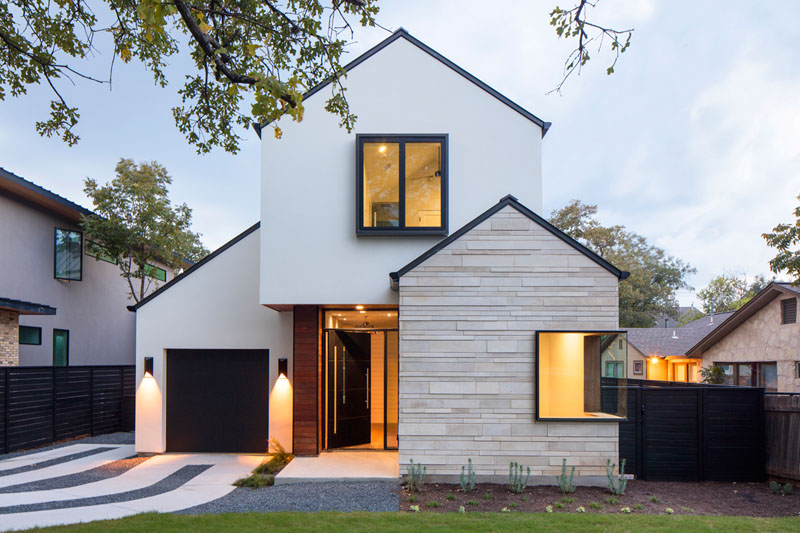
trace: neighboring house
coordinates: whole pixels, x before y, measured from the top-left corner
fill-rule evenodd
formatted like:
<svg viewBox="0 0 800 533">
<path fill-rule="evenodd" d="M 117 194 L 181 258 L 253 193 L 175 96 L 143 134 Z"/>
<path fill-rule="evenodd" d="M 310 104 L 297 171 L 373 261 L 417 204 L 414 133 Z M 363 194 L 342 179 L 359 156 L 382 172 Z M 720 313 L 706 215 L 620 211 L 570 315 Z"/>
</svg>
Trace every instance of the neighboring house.
<svg viewBox="0 0 800 533">
<path fill-rule="evenodd" d="M 800 392 L 800 325 L 797 320 L 797 300 L 800 295 L 800 287 L 788 283 L 772 282 L 732 315 L 723 325 L 701 338 L 687 353 L 690 357 L 701 358 L 705 366 L 713 364 L 724 368 L 727 384 L 764 387 L 767 391 L 788 392 Z"/>
<path fill-rule="evenodd" d="M 455 480 L 470 457 L 482 479 L 506 480 L 511 459 L 529 466 L 537 480 L 552 483 L 564 457 L 584 482 L 606 484 L 606 462 L 618 460 L 618 422 L 625 417 L 624 393 L 618 403 L 601 402 L 600 386 L 603 360 L 623 358 L 627 348 L 624 332 L 618 331 L 618 282 L 628 276 L 541 218 L 541 144 L 549 125 L 512 102 L 401 30 L 346 66 L 347 98 L 359 121 L 352 135 L 338 125 L 338 119 L 325 111 L 325 84 L 306 94 L 303 124 L 286 123 L 282 139 L 262 136 L 262 220 L 135 306 L 137 321 L 137 367 L 136 450 L 144 454 L 177 451 L 263 452 L 270 436 L 300 456 L 342 448 L 397 449 L 400 463 L 421 462 L 431 478 Z"/>
<path fill-rule="evenodd" d="M 725 322 L 733 313 L 717 313 L 702 317 L 678 328 L 631 328 L 627 329 L 629 346 L 628 355 L 628 376 L 611 376 L 605 373 L 604 377 L 626 377 L 634 379 L 645 379 L 667 381 L 698 382 L 701 380 L 700 371 L 703 361 L 698 357 L 688 357 L 689 350 L 700 340 Z"/>
<path fill-rule="evenodd" d="M 130 304 L 127 282 L 121 277 L 118 266 L 107 261 L 100 246 L 85 239 L 79 225 L 82 216 L 93 216 L 92 212 L 56 194 L 0 168 L 0 297 L 0 366 L 87 365 L 134 364 L 135 320 L 125 307 Z M 173 277 L 163 265 L 153 265 L 152 275 L 165 282 Z"/>
</svg>

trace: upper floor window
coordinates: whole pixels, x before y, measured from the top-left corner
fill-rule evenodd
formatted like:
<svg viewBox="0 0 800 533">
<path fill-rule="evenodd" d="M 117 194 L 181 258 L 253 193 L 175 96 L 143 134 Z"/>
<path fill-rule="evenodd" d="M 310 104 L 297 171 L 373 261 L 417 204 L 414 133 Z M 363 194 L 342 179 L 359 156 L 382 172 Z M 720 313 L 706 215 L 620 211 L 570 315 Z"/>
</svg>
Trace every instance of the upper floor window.
<svg viewBox="0 0 800 533">
<path fill-rule="evenodd" d="M 166 270 L 150 264 L 145 264 L 144 271 L 145 275 L 163 282 L 166 282 Z"/>
<path fill-rule="evenodd" d="M 400 234 L 447 235 L 447 135 L 357 135 L 357 235 L 396 235 Z"/>
<path fill-rule="evenodd" d="M 797 317 L 797 302 L 796 298 L 790 298 L 781 300 L 781 324 L 792 324 L 796 323 Z"/>
<path fill-rule="evenodd" d="M 78 231 L 55 228 L 55 235 L 54 279 L 76 281 L 81 281 L 82 277 L 82 233 Z"/>
</svg>

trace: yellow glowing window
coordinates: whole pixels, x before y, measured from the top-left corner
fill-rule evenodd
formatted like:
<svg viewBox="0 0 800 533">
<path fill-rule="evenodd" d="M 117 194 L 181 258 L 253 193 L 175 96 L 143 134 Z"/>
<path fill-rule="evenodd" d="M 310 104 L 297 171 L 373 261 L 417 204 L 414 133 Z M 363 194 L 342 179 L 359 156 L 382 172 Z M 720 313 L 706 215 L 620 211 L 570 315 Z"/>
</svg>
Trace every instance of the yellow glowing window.
<svg viewBox="0 0 800 533">
<path fill-rule="evenodd" d="M 357 179 L 356 184 L 358 200 L 357 225 L 357 234 L 387 235 L 406 234 L 444 235 L 447 231 L 447 135 L 412 135 L 398 136 L 358 135 L 357 140 Z"/>
<path fill-rule="evenodd" d="M 537 332 L 537 419 L 550 419 L 618 420 L 626 417 L 626 397 L 625 370 L 627 366 L 627 342 L 625 332 Z"/>
</svg>

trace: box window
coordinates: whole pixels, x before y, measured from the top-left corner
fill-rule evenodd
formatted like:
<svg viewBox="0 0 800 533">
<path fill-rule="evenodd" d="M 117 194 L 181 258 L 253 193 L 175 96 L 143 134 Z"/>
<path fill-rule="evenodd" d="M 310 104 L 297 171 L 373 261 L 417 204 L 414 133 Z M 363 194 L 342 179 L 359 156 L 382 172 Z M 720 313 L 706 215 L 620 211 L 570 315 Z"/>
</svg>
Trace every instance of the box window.
<svg viewBox="0 0 800 533">
<path fill-rule="evenodd" d="M 792 324 L 796 323 L 797 317 L 797 302 L 796 298 L 790 298 L 781 300 L 781 318 L 782 324 Z"/>
<path fill-rule="evenodd" d="M 19 345 L 41 345 L 42 338 L 41 337 L 41 328 L 39 327 L 24 326 L 20 325 L 19 328 Z"/>
<path fill-rule="evenodd" d="M 69 330 L 53 329 L 53 366 L 69 366 Z"/>
<path fill-rule="evenodd" d="M 623 378 L 627 361 L 627 344 L 625 332 L 536 332 L 536 370 L 537 420 L 618 420 L 626 417 L 626 386 Z M 621 350 L 618 342 L 623 339 Z"/>
<path fill-rule="evenodd" d="M 447 135 L 412 135 L 400 136 L 358 135 L 357 140 L 357 192 L 358 200 L 357 223 L 357 235 L 391 235 L 402 234 L 445 235 L 447 231 Z"/>
<path fill-rule="evenodd" d="M 160 281 L 165 282 L 166 280 L 166 272 L 165 270 L 154 265 L 146 264 L 144 270 L 146 276 L 153 278 Z"/>
<path fill-rule="evenodd" d="M 55 237 L 54 272 L 55 279 L 71 281 L 80 281 L 82 278 L 82 233 L 78 231 L 55 228 Z"/>
</svg>

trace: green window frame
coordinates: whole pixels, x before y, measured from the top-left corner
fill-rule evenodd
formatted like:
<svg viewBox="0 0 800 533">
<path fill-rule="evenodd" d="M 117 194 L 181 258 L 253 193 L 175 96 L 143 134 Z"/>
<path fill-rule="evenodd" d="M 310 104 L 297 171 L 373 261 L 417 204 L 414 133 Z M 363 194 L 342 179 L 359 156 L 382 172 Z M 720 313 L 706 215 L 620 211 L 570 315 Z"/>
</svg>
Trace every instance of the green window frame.
<svg viewBox="0 0 800 533">
<path fill-rule="evenodd" d="M 96 259 L 116 265 L 118 263 L 117 259 L 110 254 L 105 247 L 93 241 L 87 239 L 85 246 L 85 254 Z"/>
<path fill-rule="evenodd" d="M 158 267 L 154 265 L 146 264 L 144 268 L 144 272 L 146 276 L 153 278 L 159 281 L 166 282 L 166 270 Z"/>
<path fill-rule="evenodd" d="M 82 281 L 82 253 L 83 235 L 81 231 L 59 228 L 55 228 L 54 249 L 54 278 L 59 280 L 72 281 Z"/>
<path fill-rule="evenodd" d="M 20 325 L 19 328 L 19 345 L 42 345 L 42 327 L 36 327 Z"/>
</svg>

